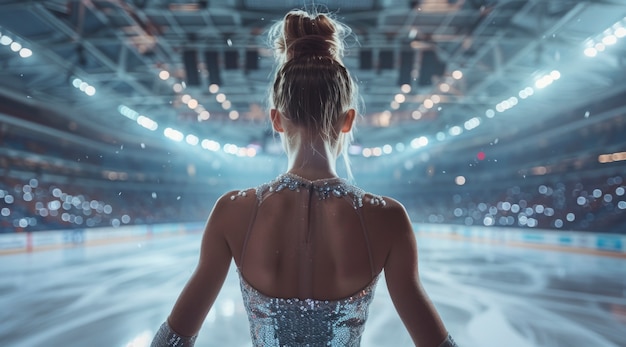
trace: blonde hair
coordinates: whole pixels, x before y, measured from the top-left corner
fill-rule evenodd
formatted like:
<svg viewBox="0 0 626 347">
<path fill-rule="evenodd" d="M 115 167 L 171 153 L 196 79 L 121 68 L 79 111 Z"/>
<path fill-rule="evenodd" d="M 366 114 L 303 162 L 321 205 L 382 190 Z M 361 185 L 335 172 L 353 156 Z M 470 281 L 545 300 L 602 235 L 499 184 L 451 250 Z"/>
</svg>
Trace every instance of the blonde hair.
<svg viewBox="0 0 626 347">
<path fill-rule="evenodd" d="M 319 13 L 311 14 L 301 10 L 292 10 L 270 29 L 269 38 L 273 46 L 277 65 L 274 82 L 270 92 L 270 105 L 296 124 L 317 132 L 327 141 L 340 141 L 341 151 L 349 178 L 352 179 L 348 155 L 348 149 L 353 139 L 352 131 L 348 133 L 337 132 L 336 126 L 350 108 L 357 111 L 358 90 L 356 84 L 342 62 L 344 51 L 344 38 L 352 32 L 348 27 L 325 14 Z"/>
</svg>

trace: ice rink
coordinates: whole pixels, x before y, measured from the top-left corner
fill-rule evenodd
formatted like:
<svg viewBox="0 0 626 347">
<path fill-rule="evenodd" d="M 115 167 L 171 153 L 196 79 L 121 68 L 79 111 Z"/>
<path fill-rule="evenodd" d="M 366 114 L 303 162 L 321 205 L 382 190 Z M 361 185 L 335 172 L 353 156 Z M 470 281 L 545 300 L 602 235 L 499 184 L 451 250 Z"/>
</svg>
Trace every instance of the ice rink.
<svg viewBox="0 0 626 347">
<path fill-rule="evenodd" d="M 424 285 L 440 312 L 448 328 L 461 347 L 530 347 L 534 346 L 601 347 L 626 346 L 626 259 L 622 258 L 475 243 L 418 235 L 421 275 Z M 0 256 L 0 345 L 14 347 L 55 346 L 148 346 L 153 334 L 166 317 L 197 260 L 200 234 L 187 234 L 90 247 L 79 247 Z M 237 276 L 233 268 L 197 340 L 197 346 L 250 346 L 247 318 L 242 303 Z M 412 346 L 411 342 L 389 299 L 384 279 L 378 285 L 361 346 Z"/>
</svg>

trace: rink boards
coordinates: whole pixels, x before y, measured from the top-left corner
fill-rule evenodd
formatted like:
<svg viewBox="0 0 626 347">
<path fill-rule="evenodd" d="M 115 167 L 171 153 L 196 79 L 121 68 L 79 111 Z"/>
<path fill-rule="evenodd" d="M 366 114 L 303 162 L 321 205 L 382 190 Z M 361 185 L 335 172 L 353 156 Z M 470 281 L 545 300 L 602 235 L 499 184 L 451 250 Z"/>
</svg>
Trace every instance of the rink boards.
<svg viewBox="0 0 626 347">
<path fill-rule="evenodd" d="M 14 233 L 12 234 L 0 234 L 0 254 L 7 253 L 13 253 L 28 252 L 69 247 L 97 245 L 145 239 L 153 237 L 158 237 L 189 233 L 197 233 L 202 231 L 204 223 L 169 223 L 167 224 L 139 225 L 104 228 L 75 229 L 48 231 Z"/>
<path fill-rule="evenodd" d="M 626 235 L 565 231 L 519 229 L 491 227 L 427 224 L 414 224 L 415 229 L 419 236 L 443 237 L 475 242 L 501 243 L 510 246 L 523 246 L 548 249 L 605 255 L 626 256 Z M 164 224 L 124 226 L 120 227 L 58 230 L 54 231 L 25 232 L 0 235 L 0 254 L 28 252 L 69 247 L 97 245 L 189 233 L 197 233 L 202 231 L 204 223 L 169 223 Z"/>
</svg>

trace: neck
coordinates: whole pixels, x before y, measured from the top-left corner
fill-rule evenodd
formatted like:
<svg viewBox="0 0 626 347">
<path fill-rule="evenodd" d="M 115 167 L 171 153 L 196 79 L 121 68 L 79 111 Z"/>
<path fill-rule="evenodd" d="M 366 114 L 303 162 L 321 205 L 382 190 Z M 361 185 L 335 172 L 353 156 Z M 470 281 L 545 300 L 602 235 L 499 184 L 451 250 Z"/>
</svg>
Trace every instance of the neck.
<svg viewBox="0 0 626 347">
<path fill-rule="evenodd" d="M 328 142 L 319 138 L 312 140 L 308 140 L 301 137 L 292 138 L 287 147 L 288 165 L 288 171 L 311 180 L 324 178 L 335 177 L 337 176 L 335 167 L 337 156 Z"/>
</svg>

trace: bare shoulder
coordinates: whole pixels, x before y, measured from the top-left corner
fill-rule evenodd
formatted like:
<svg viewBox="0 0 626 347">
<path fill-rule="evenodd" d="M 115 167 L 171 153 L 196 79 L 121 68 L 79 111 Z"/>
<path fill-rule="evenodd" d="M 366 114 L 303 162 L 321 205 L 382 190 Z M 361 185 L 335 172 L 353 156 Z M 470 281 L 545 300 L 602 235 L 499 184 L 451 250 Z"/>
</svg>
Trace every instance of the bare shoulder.
<svg viewBox="0 0 626 347">
<path fill-rule="evenodd" d="M 363 196 L 363 206 L 368 209 L 368 212 L 374 213 L 378 213 L 383 215 L 398 214 L 405 214 L 406 212 L 405 208 L 402 203 L 392 197 L 376 195 L 371 193 L 365 193 Z"/>
<path fill-rule="evenodd" d="M 381 228 L 387 230 L 396 230 L 410 228 L 410 222 L 405 208 L 401 202 L 391 197 L 374 195 L 368 193 L 363 196 L 363 206 L 367 221 L 369 225 L 375 228 Z"/>
<path fill-rule="evenodd" d="M 247 216 L 251 212 L 257 201 L 256 194 L 256 190 L 253 188 L 249 188 L 244 190 L 236 190 L 228 191 L 218 198 L 212 210 L 209 222 L 221 226 L 229 225 L 229 228 L 237 227 L 241 222 L 249 220 L 241 216 Z"/>
</svg>

